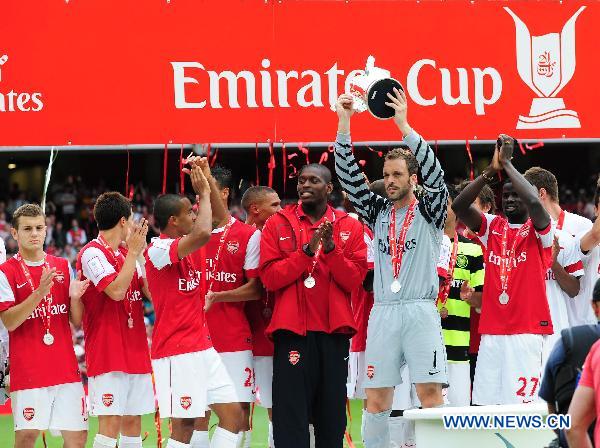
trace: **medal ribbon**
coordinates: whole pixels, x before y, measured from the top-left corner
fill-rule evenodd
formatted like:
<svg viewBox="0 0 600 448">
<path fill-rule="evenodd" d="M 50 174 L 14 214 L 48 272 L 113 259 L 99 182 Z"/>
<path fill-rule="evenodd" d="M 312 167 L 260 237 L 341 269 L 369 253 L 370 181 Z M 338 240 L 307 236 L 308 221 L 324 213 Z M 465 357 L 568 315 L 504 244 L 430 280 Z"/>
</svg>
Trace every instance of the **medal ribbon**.
<svg viewBox="0 0 600 448">
<path fill-rule="evenodd" d="M 320 241 L 317 249 L 313 258 L 315 258 L 314 259 L 311 266 L 308 271 L 308 277 L 312 277 L 317 263 L 319 259 L 322 249 L 322 242 Z"/>
<path fill-rule="evenodd" d="M 46 295 L 43 300 L 44 313 L 41 314 L 43 325 L 45 329 L 46 334 L 50 334 L 51 318 L 51 302 Z M 21 256 L 21 254 L 17 252 L 17 253 L 14 257 L 19 263 L 27 282 L 31 289 L 31 294 L 36 290 L 34 283 L 28 267 Z M 49 271 L 50 267 L 48 263 L 44 257 L 44 268 L 45 266 Z"/>
<path fill-rule="evenodd" d="M 222 250 L 230 229 L 235 221 L 235 218 L 230 218 L 229 222 L 226 225 L 222 233 L 220 238 L 219 243 L 214 260 L 213 268 L 210 273 L 210 279 L 209 286 L 207 291 L 212 291 L 213 286 L 214 282 L 214 275 L 218 270 L 220 257 Z"/>
<path fill-rule="evenodd" d="M 565 216 L 565 211 L 561 209 L 561 212 L 558 219 L 556 228 L 560 230 L 562 230 L 564 224 Z"/>
<path fill-rule="evenodd" d="M 314 259 L 311 266 L 308 271 L 308 277 L 312 277 L 312 275 L 315 269 L 319 259 L 322 249 L 322 242 L 320 241 L 317 249 L 313 258 Z M 296 209 L 296 216 L 301 230 L 302 228 L 302 222 L 298 213 Z M 302 242 L 301 246 L 305 245 L 304 238 L 302 238 L 301 242 Z M 335 214 L 333 214 L 333 215 L 332 225 L 334 221 L 335 223 Z M 307 237 L 308 239 L 308 234 Z"/>
<path fill-rule="evenodd" d="M 414 212 L 417 202 L 414 198 L 409 206 L 399 235 L 398 241 L 396 243 L 396 211 L 393 206 L 390 213 L 390 218 L 389 235 L 388 237 L 391 250 L 391 254 L 394 280 L 397 280 L 399 276 L 403 255 L 403 250 L 406 240 L 406 236 L 415 216 Z"/>
<path fill-rule="evenodd" d="M 438 297 L 438 302 L 445 306 L 448 298 L 451 286 L 453 280 L 453 276 L 456 264 L 458 248 L 458 234 L 455 230 L 454 237 L 453 246 L 448 272 L 448 276 L 443 284 L 441 293 Z"/>
<path fill-rule="evenodd" d="M 513 268 L 513 261 L 516 248 L 520 243 L 523 240 L 528 236 L 531 226 L 531 221 L 529 218 L 524 225 L 519 228 L 513 242 L 511 250 L 507 252 L 508 240 L 508 235 L 509 225 L 507 220 L 505 223 L 502 236 L 501 251 L 500 278 L 502 292 L 506 292 L 508 288 L 510 275 Z"/>
<path fill-rule="evenodd" d="M 100 243 L 107 251 L 110 255 L 112 259 L 108 261 L 115 267 L 115 271 L 124 264 L 124 257 L 120 252 L 120 257 L 118 261 L 114 253 L 114 252 L 105 239 L 99 233 L 97 239 Z M 132 310 L 131 292 L 131 282 L 125 295 L 124 301 L 125 309 L 129 319 L 133 319 L 132 314 L 133 308 Z M 120 266 L 118 265 L 120 260 Z"/>
</svg>

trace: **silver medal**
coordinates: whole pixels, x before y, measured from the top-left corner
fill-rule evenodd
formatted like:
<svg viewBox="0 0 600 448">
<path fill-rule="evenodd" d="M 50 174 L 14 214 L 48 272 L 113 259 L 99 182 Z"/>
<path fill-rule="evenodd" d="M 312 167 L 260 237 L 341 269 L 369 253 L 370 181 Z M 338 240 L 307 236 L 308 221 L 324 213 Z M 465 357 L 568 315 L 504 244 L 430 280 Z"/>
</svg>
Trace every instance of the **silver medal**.
<svg viewBox="0 0 600 448">
<path fill-rule="evenodd" d="M 129 317 L 127 322 L 130 329 L 133 328 L 134 324 L 134 321 L 132 317 Z"/>
<path fill-rule="evenodd" d="M 398 293 L 401 289 L 401 285 L 400 283 L 397 279 L 393 281 L 391 285 L 391 291 L 394 293 Z"/>
<path fill-rule="evenodd" d="M 316 285 L 316 283 L 315 278 L 310 275 L 304 280 L 304 284 L 306 288 L 311 289 Z"/>
<path fill-rule="evenodd" d="M 54 343 L 54 339 L 53 335 L 48 332 L 44 335 L 43 340 L 44 344 L 48 346 L 52 345 Z"/>
<path fill-rule="evenodd" d="M 500 294 L 499 299 L 500 304 L 504 305 L 508 304 L 509 300 L 509 296 L 506 291 L 504 291 Z"/>
</svg>

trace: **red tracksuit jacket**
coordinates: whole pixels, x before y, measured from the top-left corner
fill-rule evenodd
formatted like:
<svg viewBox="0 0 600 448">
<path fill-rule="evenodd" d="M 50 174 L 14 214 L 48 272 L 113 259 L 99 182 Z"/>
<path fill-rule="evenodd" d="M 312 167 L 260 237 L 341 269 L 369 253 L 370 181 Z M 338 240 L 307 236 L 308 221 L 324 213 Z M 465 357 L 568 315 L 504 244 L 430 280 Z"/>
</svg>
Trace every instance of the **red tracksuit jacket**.
<svg viewBox="0 0 600 448">
<path fill-rule="evenodd" d="M 266 289 L 274 293 L 274 307 L 272 319 L 265 333 L 270 337 L 276 330 L 288 330 L 300 335 L 306 335 L 307 321 L 305 288 L 303 281 L 313 260 L 302 251 L 301 224 L 296 216 L 296 204 L 287 207 L 269 218 L 263 229 L 261 241 L 260 277 Z M 366 246 L 364 241 L 362 224 L 344 212 L 334 210 L 333 233 L 335 249 L 327 254 L 321 253 L 320 262 L 327 268 L 315 275 L 316 283 L 323 282 L 329 285 L 329 295 L 322 300 L 328 300 L 328 317 L 329 327 L 326 333 L 345 333 L 350 337 L 357 332 L 351 306 L 351 292 L 361 285 L 367 271 Z"/>
</svg>

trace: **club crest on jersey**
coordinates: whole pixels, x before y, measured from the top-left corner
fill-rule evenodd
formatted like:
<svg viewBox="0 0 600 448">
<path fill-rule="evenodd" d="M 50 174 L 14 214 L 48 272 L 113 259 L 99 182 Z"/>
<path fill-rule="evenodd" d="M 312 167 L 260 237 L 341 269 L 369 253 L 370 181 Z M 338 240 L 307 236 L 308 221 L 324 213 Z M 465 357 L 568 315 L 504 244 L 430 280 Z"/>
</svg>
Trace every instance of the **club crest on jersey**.
<svg viewBox="0 0 600 448">
<path fill-rule="evenodd" d="M 59 271 L 57 271 L 54 278 L 59 283 L 64 283 L 65 276 L 63 272 Z"/>
<path fill-rule="evenodd" d="M 34 418 L 35 414 L 35 409 L 31 407 L 28 407 L 23 409 L 23 418 L 24 416 L 25 420 L 30 421 Z"/>
<path fill-rule="evenodd" d="M 349 238 L 351 234 L 351 232 L 347 231 L 341 231 L 339 235 L 340 235 L 340 237 L 341 241 L 346 242 Z"/>
<path fill-rule="evenodd" d="M 456 263 L 456 267 L 460 268 L 461 269 L 465 269 L 468 265 L 468 259 L 465 255 L 461 254 L 458 254 L 457 256 Z"/>
<path fill-rule="evenodd" d="M 368 367 L 367 365 L 367 376 L 370 380 L 371 379 L 373 378 L 375 373 L 375 369 L 373 365 L 369 365 Z"/>
<path fill-rule="evenodd" d="M 227 249 L 229 253 L 234 254 L 238 251 L 239 247 L 239 242 L 237 241 L 228 241 L 227 244 Z"/>
<path fill-rule="evenodd" d="M 181 406 L 184 410 L 188 410 L 191 407 L 192 403 L 192 398 L 189 396 L 183 396 L 180 398 L 180 402 Z"/>
<path fill-rule="evenodd" d="M 294 365 L 298 364 L 298 363 L 300 359 L 300 353 L 297 351 L 290 351 L 288 356 L 290 364 Z"/>
<path fill-rule="evenodd" d="M 113 404 L 114 400 L 114 398 L 113 394 L 108 394 L 108 393 L 102 395 L 102 400 L 103 404 L 107 407 L 109 407 Z"/>
</svg>

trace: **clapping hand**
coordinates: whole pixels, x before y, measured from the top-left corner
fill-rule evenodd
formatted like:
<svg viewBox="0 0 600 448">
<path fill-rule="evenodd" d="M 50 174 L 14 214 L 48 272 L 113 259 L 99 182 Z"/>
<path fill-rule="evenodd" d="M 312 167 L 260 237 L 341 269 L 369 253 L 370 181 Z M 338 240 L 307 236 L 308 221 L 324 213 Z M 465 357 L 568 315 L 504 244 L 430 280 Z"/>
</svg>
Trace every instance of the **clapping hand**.
<svg viewBox="0 0 600 448">
<path fill-rule="evenodd" d="M 81 279 L 82 275 L 81 271 L 77 271 L 77 275 L 75 279 L 70 282 L 69 295 L 71 299 L 79 300 L 83 295 L 89 286 L 90 280 L 88 279 L 82 281 Z"/>
</svg>

